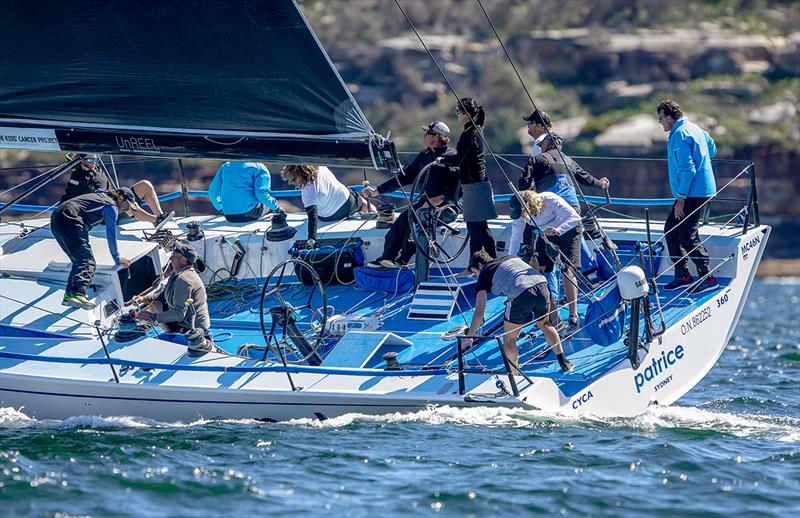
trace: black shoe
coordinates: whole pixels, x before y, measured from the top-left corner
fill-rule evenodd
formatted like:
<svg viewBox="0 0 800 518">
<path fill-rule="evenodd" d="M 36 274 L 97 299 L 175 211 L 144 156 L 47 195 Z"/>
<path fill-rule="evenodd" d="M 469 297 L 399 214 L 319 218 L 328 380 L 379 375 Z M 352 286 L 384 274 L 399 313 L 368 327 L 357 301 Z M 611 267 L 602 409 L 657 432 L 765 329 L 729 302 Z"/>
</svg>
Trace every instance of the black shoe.
<svg viewBox="0 0 800 518">
<path fill-rule="evenodd" d="M 602 243 L 605 249 L 610 251 L 614 251 L 618 249 L 618 246 L 611 240 L 609 236 L 605 235 L 603 239 Z"/>
<path fill-rule="evenodd" d="M 682 287 L 691 285 L 694 281 L 690 274 L 682 276 L 675 276 L 671 282 L 664 286 L 664 289 L 668 291 L 676 290 Z"/>
<path fill-rule="evenodd" d="M 573 370 L 574 366 L 572 362 L 567 358 L 563 358 L 563 360 L 559 358 L 558 362 L 563 372 L 569 372 Z"/>
<path fill-rule="evenodd" d="M 568 324 L 563 330 L 561 334 L 561 338 L 567 338 L 575 334 L 579 330 L 580 326 L 579 319 L 575 317 L 570 317 Z"/>
<path fill-rule="evenodd" d="M 694 295 L 699 294 L 719 288 L 719 283 L 715 277 L 710 276 L 706 278 L 697 281 L 695 285 L 690 289 L 690 293 Z"/>
<path fill-rule="evenodd" d="M 374 260 L 367 263 L 366 266 L 368 268 L 377 269 L 384 268 L 382 264 L 381 263 L 381 258 Z"/>
<path fill-rule="evenodd" d="M 154 223 L 154 227 L 157 227 L 169 217 L 169 214 L 165 213 L 159 214 L 161 215 L 156 216 L 156 219 Z"/>
</svg>

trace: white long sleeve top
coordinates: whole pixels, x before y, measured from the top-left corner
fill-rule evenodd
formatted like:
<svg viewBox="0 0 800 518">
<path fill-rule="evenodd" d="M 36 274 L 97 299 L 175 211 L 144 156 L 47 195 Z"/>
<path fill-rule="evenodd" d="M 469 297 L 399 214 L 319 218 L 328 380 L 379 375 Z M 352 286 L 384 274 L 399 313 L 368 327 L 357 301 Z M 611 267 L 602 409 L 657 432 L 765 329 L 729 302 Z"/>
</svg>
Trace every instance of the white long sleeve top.
<svg viewBox="0 0 800 518">
<path fill-rule="evenodd" d="M 580 214 L 559 195 L 551 192 L 543 192 L 538 194 L 543 198 L 542 210 L 538 216 L 530 217 L 524 212 L 522 217 L 512 221 L 512 234 L 509 246 L 509 255 L 518 255 L 522 237 L 526 223 L 535 225 L 543 231 L 548 228 L 553 228 L 557 235 L 561 235 L 581 224 Z"/>
</svg>

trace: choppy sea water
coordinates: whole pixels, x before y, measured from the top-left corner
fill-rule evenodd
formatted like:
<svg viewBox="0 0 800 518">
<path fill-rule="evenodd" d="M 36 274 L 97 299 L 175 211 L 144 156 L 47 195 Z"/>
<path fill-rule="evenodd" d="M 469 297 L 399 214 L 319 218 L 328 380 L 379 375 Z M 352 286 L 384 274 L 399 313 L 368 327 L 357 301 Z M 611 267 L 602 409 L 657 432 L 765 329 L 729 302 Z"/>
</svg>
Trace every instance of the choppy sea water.
<svg viewBox="0 0 800 518">
<path fill-rule="evenodd" d="M 504 516 L 538 514 L 587 515 L 719 515 L 746 514 L 788 516 L 800 511 L 800 279 L 756 281 L 734 336 L 718 364 L 698 386 L 672 407 L 655 409 L 635 419 L 567 419 L 554 414 L 490 408 L 467 409 L 431 408 L 414 413 L 379 416 L 348 415 L 322 422 L 308 420 L 271 424 L 245 420 L 162 423 L 135 417 L 78 416 L 64 420 L 33 420 L 13 408 L 0 409 L 0 516 L 240 516 L 250 513 L 345 514 L 355 516 L 449 515 Z"/>
</svg>

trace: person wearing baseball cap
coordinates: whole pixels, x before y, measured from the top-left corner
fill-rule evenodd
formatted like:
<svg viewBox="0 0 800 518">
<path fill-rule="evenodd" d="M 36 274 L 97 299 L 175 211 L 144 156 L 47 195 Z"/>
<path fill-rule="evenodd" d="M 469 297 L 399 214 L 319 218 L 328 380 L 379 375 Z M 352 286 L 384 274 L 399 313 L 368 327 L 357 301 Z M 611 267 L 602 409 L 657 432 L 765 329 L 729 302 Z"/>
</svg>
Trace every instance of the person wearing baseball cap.
<svg viewBox="0 0 800 518">
<path fill-rule="evenodd" d="M 206 331 L 210 330 L 210 319 L 207 302 L 207 295 L 205 287 L 195 268 L 199 261 L 197 251 L 188 242 L 176 240 L 170 258 L 171 273 L 163 287 L 146 296 L 133 296 L 133 302 L 147 307 L 139 314 L 140 320 L 158 322 L 165 331 L 173 333 L 184 333 L 193 329 L 202 329 Z M 190 309 L 190 305 L 194 307 L 194 313 Z"/>
<path fill-rule="evenodd" d="M 60 200 L 60 204 L 79 195 L 92 193 L 102 189 L 109 192 L 115 189 L 115 185 L 110 181 L 98 154 L 84 154 L 82 160 L 74 166 L 66 186 L 64 194 Z M 154 186 L 147 180 L 140 180 L 132 185 L 128 190 L 133 193 L 135 205 L 130 215 L 137 220 L 151 223 L 156 226 L 168 217 L 161 208 Z M 76 157 L 76 153 L 67 153 L 66 158 L 69 162 Z M 141 208 L 142 202 L 146 202 L 153 214 Z"/>
<path fill-rule="evenodd" d="M 440 157 L 455 155 L 456 151 L 448 147 L 449 142 L 450 128 L 442 121 L 435 120 L 421 127 L 425 148 L 396 176 L 384 182 L 377 187 L 364 189 L 364 194 L 368 196 L 390 193 L 402 187 L 410 186 L 424 168 Z M 407 209 L 399 214 L 385 236 L 383 253 L 375 260 L 366 265 L 372 268 L 398 268 L 406 265 L 417 249 L 413 240 L 409 239 L 411 230 Z M 436 206 L 455 200 L 459 178 L 447 167 L 438 164 L 430 167 L 424 195 Z"/>
<path fill-rule="evenodd" d="M 87 291 L 96 269 L 96 264 L 89 241 L 89 230 L 101 223 L 105 224 L 107 241 L 110 253 L 116 265 L 126 268 L 130 265 L 130 260 L 119 255 L 116 239 L 116 224 L 120 212 L 129 213 L 139 207 L 130 189 L 123 188 L 116 190 L 100 189 L 94 192 L 76 196 L 60 204 L 51 216 L 50 225 L 55 240 L 71 261 L 72 267 L 67 282 L 62 305 L 90 310 L 95 308 L 96 304 L 87 297 Z"/>
<path fill-rule="evenodd" d="M 531 156 L 536 156 L 542 153 L 541 142 L 547 135 L 553 131 L 551 118 L 547 112 L 536 109 L 529 115 L 522 119 L 527 122 L 528 134 L 534 139 Z"/>
</svg>

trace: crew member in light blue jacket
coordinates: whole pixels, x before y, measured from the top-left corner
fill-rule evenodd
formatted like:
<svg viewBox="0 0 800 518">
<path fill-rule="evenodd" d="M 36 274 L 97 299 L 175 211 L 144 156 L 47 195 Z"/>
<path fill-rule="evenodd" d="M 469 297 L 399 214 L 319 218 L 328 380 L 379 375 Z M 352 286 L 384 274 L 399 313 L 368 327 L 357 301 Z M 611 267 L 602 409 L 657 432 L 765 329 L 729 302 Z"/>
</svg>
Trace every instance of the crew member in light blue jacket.
<svg viewBox="0 0 800 518">
<path fill-rule="evenodd" d="M 225 162 L 217 171 L 209 187 L 208 195 L 213 206 L 224 215 L 227 221 L 236 223 L 255 221 L 263 215 L 265 206 L 271 210 L 278 210 L 278 203 L 270 193 L 271 182 L 269 170 L 264 164 L 252 162 Z"/>
<path fill-rule="evenodd" d="M 717 193 L 711 161 L 716 154 L 716 144 L 708 133 L 684 117 L 679 104 L 672 100 L 664 100 L 657 107 L 658 119 L 664 131 L 668 133 L 667 153 L 670 188 L 676 200 L 670 213 L 666 220 L 664 229 L 667 246 L 674 265 L 675 278 L 664 287 L 669 291 L 692 285 L 688 291 L 697 294 L 716 288 L 719 282 L 709 273 L 709 256 L 699 237 L 698 231 L 701 215 L 708 199 Z M 693 260 L 700 280 L 695 281 L 690 274 L 687 256 Z"/>
</svg>

